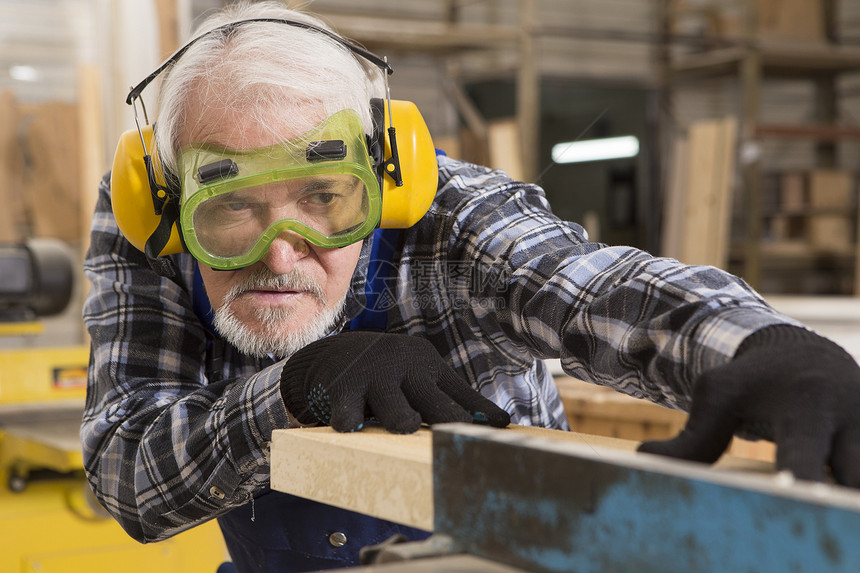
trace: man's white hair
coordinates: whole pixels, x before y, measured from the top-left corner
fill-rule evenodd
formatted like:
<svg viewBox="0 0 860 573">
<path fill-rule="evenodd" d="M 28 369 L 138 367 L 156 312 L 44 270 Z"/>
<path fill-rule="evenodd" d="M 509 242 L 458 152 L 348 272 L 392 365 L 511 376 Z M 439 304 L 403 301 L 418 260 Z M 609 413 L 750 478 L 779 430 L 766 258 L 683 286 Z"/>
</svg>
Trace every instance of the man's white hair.
<svg viewBox="0 0 860 573">
<path fill-rule="evenodd" d="M 243 120 L 269 126 L 276 109 L 278 119 L 289 118 L 290 125 L 279 125 L 278 129 L 304 134 L 321 120 L 305 112 L 310 104 L 327 116 L 343 109 L 352 109 L 359 113 L 366 133 L 372 133 L 372 120 L 369 105 L 371 97 L 385 97 L 382 71 L 333 39 L 321 33 L 281 23 L 251 22 L 224 31 L 211 33 L 193 44 L 167 72 L 162 81 L 157 108 L 156 142 L 162 167 L 176 174 L 178 138 L 183 129 L 189 103 L 196 97 L 205 106 L 208 100 L 217 103 L 217 108 L 242 113 Z M 256 18 L 274 18 L 294 20 L 330 30 L 324 22 L 308 14 L 290 9 L 280 2 L 237 2 L 207 18 L 198 28 L 195 38 L 227 23 Z"/>
</svg>

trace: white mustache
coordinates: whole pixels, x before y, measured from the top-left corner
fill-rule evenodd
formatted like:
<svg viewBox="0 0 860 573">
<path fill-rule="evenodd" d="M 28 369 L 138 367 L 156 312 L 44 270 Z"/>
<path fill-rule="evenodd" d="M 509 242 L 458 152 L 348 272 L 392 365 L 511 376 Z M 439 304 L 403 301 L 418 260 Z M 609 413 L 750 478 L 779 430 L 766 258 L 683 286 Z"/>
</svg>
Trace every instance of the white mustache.
<svg viewBox="0 0 860 573">
<path fill-rule="evenodd" d="M 225 296 L 223 305 L 227 305 L 246 292 L 254 290 L 292 290 L 304 292 L 318 299 L 324 307 L 327 303 L 325 292 L 316 280 L 305 272 L 296 269 L 284 274 L 276 274 L 266 267 L 262 266 L 251 274 L 245 277 L 231 288 Z"/>
</svg>

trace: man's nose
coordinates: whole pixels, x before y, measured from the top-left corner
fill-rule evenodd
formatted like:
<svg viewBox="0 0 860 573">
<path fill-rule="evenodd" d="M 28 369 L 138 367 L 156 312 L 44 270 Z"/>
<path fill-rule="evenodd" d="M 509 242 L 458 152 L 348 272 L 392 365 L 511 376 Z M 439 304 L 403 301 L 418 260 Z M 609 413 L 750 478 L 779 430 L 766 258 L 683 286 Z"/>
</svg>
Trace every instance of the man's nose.
<svg viewBox="0 0 860 573">
<path fill-rule="evenodd" d="M 299 260 L 309 255 L 310 251 L 310 246 L 302 236 L 292 231 L 284 231 L 279 234 L 270 245 L 268 250 L 261 260 L 271 271 L 277 274 L 283 274 L 289 272 Z"/>
</svg>

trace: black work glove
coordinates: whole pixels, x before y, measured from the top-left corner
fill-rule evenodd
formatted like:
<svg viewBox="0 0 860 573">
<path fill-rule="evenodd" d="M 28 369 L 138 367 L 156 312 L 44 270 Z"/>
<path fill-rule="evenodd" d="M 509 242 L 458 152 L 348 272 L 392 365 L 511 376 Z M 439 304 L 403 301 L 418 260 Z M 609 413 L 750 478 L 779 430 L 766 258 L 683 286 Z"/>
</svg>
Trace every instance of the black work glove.
<svg viewBox="0 0 860 573">
<path fill-rule="evenodd" d="M 758 437 L 775 441 L 777 448 L 777 469 L 790 471 L 799 479 L 819 481 L 824 479 L 826 466 L 830 467 L 833 477 L 840 484 L 860 488 L 860 368 L 853 358 L 838 345 L 805 329 L 788 325 L 777 325 L 763 329 L 746 338 L 730 363 L 704 372 L 694 384 L 690 414 L 685 428 L 672 440 L 644 442 L 638 451 L 709 463 L 715 462 L 727 448 L 734 433 L 738 432 L 744 437 Z"/>
<path fill-rule="evenodd" d="M 322 339 L 304 347 L 287 360 L 281 376 L 281 394 L 288 411 L 302 424 L 320 423 L 332 426 L 336 431 L 345 432 L 359 430 L 367 419 L 377 418 L 388 431 L 395 433 L 414 433 L 423 422 L 430 424 L 446 422 L 476 422 L 502 427 L 510 423 L 510 415 L 482 396 L 458 376 L 444 361 L 428 340 L 413 336 L 364 331 L 350 331 Z"/>
</svg>

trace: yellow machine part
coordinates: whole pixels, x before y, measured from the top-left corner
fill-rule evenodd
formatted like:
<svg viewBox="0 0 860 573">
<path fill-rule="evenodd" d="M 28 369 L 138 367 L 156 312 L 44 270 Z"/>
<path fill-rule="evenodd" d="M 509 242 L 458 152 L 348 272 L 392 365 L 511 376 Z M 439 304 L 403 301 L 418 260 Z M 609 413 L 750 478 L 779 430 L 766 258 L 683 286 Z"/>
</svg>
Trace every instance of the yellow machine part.
<svg viewBox="0 0 860 573">
<path fill-rule="evenodd" d="M 108 516 L 96 505 L 82 475 L 32 481 L 20 494 L 10 491 L 4 484 L 0 490 L 0 536 L 4 550 L 0 552 L 0 571 L 7 573 L 151 573 L 155 571 L 193 573 L 215 573 L 219 565 L 229 559 L 217 523 L 212 521 L 155 544 L 140 544 L 130 538 L 113 519 Z"/>
<path fill-rule="evenodd" d="M 60 473 L 72 472 L 83 468 L 82 453 L 78 438 L 79 421 L 72 426 L 67 423 L 54 427 L 48 422 L 39 427 L 27 427 L 19 425 L 4 425 L 0 421 L 0 464 L 15 477 L 26 478 L 31 472 L 46 469 Z"/>
<path fill-rule="evenodd" d="M 229 559 L 219 528 L 214 520 L 162 542 L 144 545 L 133 540 L 96 502 L 84 477 L 78 434 L 86 390 L 86 373 L 89 355 L 87 346 L 0 350 L 0 541 L 0 573 L 34 572 L 47 573 L 154 572 L 215 573 L 219 565 Z"/>
<path fill-rule="evenodd" d="M 79 346 L 44 348 L 30 348 L 0 351 L 0 406 L 30 404 L 34 403 L 43 404 L 60 401 L 78 400 L 82 404 L 85 397 L 89 347 Z"/>
<path fill-rule="evenodd" d="M 34 321 L 32 322 L 13 322 L 9 323 L 5 322 L 0 322 L 0 336 L 20 336 L 37 335 L 44 332 L 44 327 L 41 322 Z"/>
</svg>

